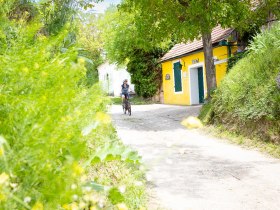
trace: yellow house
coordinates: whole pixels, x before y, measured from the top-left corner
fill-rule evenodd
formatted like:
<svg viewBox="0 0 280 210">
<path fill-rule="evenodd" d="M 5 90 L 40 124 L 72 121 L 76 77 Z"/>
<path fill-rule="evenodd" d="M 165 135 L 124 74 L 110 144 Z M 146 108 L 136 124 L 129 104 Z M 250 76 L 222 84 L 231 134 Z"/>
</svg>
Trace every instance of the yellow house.
<svg viewBox="0 0 280 210">
<path fill-rule="evenodd" d="M 190 105 L 203 103 L 207 91 L 205 66 L 202 40 L 197 40 L 184 44 L 177 44 L 161 58 L 163 81 L 163 89 L 164 103 L 167 104 Z M 212 30 L 213 56 L 216 69 L 216 76 L 217 84 L 218 86 L 226 74 L 228 56 L 236 51 L 237 47 L 224 46 L 230 36 L 231 38 L 234 31 L 233 29 L 223 29 L 218 26 Z"/>
</svg>

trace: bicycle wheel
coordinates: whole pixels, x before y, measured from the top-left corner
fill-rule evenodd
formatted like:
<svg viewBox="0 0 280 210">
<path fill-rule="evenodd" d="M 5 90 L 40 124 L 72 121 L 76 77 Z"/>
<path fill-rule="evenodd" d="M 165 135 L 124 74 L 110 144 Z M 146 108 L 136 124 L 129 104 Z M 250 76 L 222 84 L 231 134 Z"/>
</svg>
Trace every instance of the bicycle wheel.
<svg viewBox="0 0 280 210">
<path fill-rule="evenodd" d="M 126 109 L 124 104 L 122 105 L 123 111 L 123 113 L 126 114 Z"/>
<path fill-rule="evenodd" d="M 131 115 L 131 104 L 129 102 L 128 107 L 128 113 L 130 117 Z"/>
</svg>

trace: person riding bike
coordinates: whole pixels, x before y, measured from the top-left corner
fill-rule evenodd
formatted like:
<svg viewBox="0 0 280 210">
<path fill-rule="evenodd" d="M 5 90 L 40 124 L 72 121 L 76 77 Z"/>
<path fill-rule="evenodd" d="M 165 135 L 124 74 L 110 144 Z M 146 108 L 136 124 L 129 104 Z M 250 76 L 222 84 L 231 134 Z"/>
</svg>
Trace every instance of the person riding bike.
<svg viewBox="0 0 280 210">
<path fill-rule="evenodd" d="M 128 81 L 126 78 L 123 82 L 123 84 L 121 86 L 121 90 L 122 104 L 124 102 L 124 98 L 129 99 L 129 88 Z"/>
</svg>

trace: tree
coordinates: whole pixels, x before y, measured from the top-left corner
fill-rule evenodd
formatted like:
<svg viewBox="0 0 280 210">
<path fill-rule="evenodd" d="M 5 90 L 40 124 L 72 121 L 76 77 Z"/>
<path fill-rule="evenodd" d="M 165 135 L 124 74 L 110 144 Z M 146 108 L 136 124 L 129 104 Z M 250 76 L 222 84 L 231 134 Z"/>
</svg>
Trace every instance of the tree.
<svg viewBox="0 0 280 210">
<path fill-rule="evenodd" d="M 111 7 L 106 12 L 104 16 L 100 19 L 99 28 L 101 32 L 107 59 L 111 62 L 115 62 L 120 65 L 126 65 L 128 70 L 131 74 L 132 81 L 135 85 L 135 89 L 138 95 L 147 98 L 154 96 L 160 88 L 161 82 L 161 70 L 157 60 L 168 50 L 168 46 L 162 45 L 158 43 L 146 43 L 146 38 L 141 37 L 135 23 L 134 14 L 122 11 L 118 11 L 116 7 Z"/>
<path fill-rule="evenodd" d="M 100 64 L 102 64 L 103 60 L 102 55 L 101 57 L 102 51 L 102 44 L 101 35 L 100 37 L 101 32 L 98 28 L 98 18 L 93 14 L 80 14 L 80 17 L 78 21 L 76 41 L 77 42 L 77 46 L 79 46 L 79 56 L 84 58 L 86 63 L 87 73 L 87 85 L 90 86 L 94 84 L 98 79 L 98 73 L 97 69 Z"/>
<path fill-rule="evenodd" d="M 206 70 L 207 90 L 207 97 L 210 98 L 210 92 L 216 88 L 216 82 L 215 67 L 213 59 L 213 54 L 211 32 L 215 26 L 220 25 L 223 27 L 231 27 L 237 25 L 242 26 L 243 20 L 248 20 L 252 13 L 257 10 L 252 10 L 253 6 L 250 0 L 241 1 L 239 0 L 174 0 L 170 1 L 162 0 L 125 0 L 121 6 L 122 10 L 135 14 L 135 21 L 141 36 L 147 38 L 147 42 L 159 42 L 163 40 L 174 38 L 179 42 L 185 42 L 197 38 L 202 37 L 203 43 Z M 270 8 L 269 6 L 278 0 L 269 0 L 258 4 L 263 8 Z"/>
</svg>

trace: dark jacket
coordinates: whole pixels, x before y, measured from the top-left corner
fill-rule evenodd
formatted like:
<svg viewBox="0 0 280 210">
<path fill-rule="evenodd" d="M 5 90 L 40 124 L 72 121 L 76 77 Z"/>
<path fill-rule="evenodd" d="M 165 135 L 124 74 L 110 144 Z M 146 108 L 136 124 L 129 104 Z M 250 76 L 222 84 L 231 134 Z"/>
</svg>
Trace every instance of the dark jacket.
<svg viewBox="0 0 280 210">
<path fill-rule="evenodd" d="M 122 94 L 127 94 L 129 90 L 129 85 L 127 84 L 125 88 L 124 84 L 121 85 L 122 89 Z"/>
</svg>

